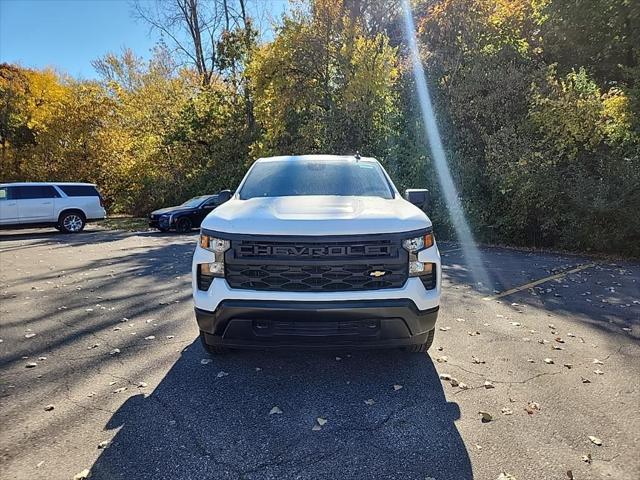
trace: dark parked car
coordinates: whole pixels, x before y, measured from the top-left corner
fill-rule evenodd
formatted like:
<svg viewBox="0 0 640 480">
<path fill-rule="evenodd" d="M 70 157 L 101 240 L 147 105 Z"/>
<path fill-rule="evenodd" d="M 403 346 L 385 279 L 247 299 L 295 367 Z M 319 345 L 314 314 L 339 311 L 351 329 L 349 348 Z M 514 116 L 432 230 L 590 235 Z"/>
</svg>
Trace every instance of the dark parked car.
<svg viewBox="0 0 640 480">
<path fill-rule="evenodd" d="M 149 216 L 149 223 L 150 227 L 159 229 L 164 232 L 174 229 L 178 232 L 183 233 L 188 232 L 194 228 L 199 228 L 202 221 L 213 209 L 230 199 L 232 195 L 231 190 L 223 190 L 217 194 L 211 195 L 204 195 L 192 198 L 180 205 L 161 209 L 152 212 Z"/>
</svg>

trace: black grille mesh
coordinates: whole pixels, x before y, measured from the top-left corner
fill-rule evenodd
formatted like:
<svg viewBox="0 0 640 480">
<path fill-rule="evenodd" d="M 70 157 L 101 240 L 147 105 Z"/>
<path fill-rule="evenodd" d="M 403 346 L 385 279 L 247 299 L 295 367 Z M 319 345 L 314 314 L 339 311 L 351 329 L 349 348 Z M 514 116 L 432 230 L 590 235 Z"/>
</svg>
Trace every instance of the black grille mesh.
<svg viewBox="0 0 640 480">
<path fill-rule="evenodd" d="M 267 242 L 232 241 L 232 247 L 225 258 L 225 277 L 231 288 L 259 290 L 308 292 L 313 291 L 340 291 L 371 290 L 402 287 L 407 280 L 408 272 L 408 256 L 405 250 L 401 248 L 399 240 L 380 239 L 375 241 L 356 241 L 349 243 L 344 241 L 316 242 L 269 242 L 269 245 L 277 245 L 281 247 L 291 247 L 299 249 L 303 247 L 326 248 L 330 254 L 309 256 L 299 255 L 242 255 L 248 245 L 263 245 Z M 355 247 L 350 251 L 354 253 L 342 255 L 336 254 L 346 245 Z M 384 257 L 376 248 L 362 249 L 362 245 L 384 247 Z M 371 254 L 357 254 L 365 251 Z"/>
</svg>

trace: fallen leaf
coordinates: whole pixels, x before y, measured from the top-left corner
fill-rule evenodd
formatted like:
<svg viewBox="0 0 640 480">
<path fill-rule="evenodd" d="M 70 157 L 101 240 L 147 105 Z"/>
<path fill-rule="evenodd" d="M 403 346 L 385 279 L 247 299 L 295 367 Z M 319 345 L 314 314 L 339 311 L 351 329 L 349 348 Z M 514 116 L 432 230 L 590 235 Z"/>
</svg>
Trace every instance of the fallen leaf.
<svg viewBox="0 0 640 480">
<path fill-rule="evenodd" d="M 478 331 L 469 331 L 466 333 L 470 336 L 475 336 L 480 335 L 480 332 Z"/>
<path fill-rule="evenodd" d="M 127 390 L 127 387 L 121 387 L 113 391 L 114 394 L 121 393 Z"/>
<path fill-rule="evenodd" d="M 439 328 L 440 331 L 446 331 L 450 330 L 451 327 L 448 326 L 444 327 L 445 326 Z"/>
<path fill-rule="evenodd" d="M 461 322 L 465 322 L 465 319 L 461 318 L 456 318 L 456 321 Z"/>
<path fill-rule="evenodd" d="M 583 454 L 581 458 L 583 462 L 590 464 L 592 460 L 592 457 L 590 453 L 585 455 L 584 456 Z"/>
<path fill-rule="evenodd" d="M 534 402 L 529 402 L 527 406 L 523 409 L 530 415 L 533 415 L 536 411 L 540 411 L 540 406 L 538 403 Z"/>
<path fill-rule="evenodd" d="M 544 361 L 544 363 L 549 364 L 554 364 L 554 361 L 550 358 L 545 358 Z"/>
<path fill-rule="evenodd" d="M 278 406 L 274 406 L 269 412 L 269 415 L 280 414 L 284 413 L 283 412 Z"/>
<path fill-rule="evenodd" d="M 145 388 L 147 387 L 147 383 L 145 382 L 138 382 L 137 387 L 140 388 Z"/>
<path fill-rule="evenodd" d="M 483 385 L 486 389 L 490 389 L 495 388 L 495 386 L 492 382 L 488 381 L 485 381 Z"/>
<path fill-rule="evenodd" d="M 312 431 L 317 431 L 321 430 L 322 427 L 320 425 L 316 424 L 314 424 L 313 428 L 312 426 Z"/>
<path fill-rule="evenodd" d="M 450 381 L 450 384 L 454 387 L 460 386 L 459 385 L 459 381 L 455 378 L 452 377 Z"/>
<path fill-rule="evenodd" d="M 487 363 L 485 361 L 478 358 L 479 357 L 472 356 L 472 363 L 477 364 L 483 364 Z"/>
<path fill-rule="evenodd" d="M 481 415 L 481 422 L 483 423 L 487 423 L 492 421 L 493 419 L 492 415 L 488 412 L 480 411 L 481 412 L 477 412 Z"/>
<path fill-rule="evenodd" d="M 37 367 L 37 363 L 34 362 L 30 362 L 25 365 L 25 368 L 33 368 Z"/>
<path fill-rule="evenodd" d="M 212 362 L 212 359 L 208 358 L 202 358 L 200 362 L 203 366 L 204 365 L 208 364 Z"/>
<path fill-rule="evenodd" d="M 370 406 L 375 404 L 375 401 L 372 399 L 368 399 L 364 401 L 365 404 Z"/>
<path fill-rule="evenodd" d="M 54 410 L 55 406 L 51 404 L 47 405 L 44 408 L 45 411 L 50 411 Z"/>
<path fill-rule="evenodd" d="M 588 437 L 591 442 L 598 446 L 601 446 L 602 444 L 602 440 L 599 438 L 594 436 L 590 436 Z"/>
<path fill-rule="evenodd" d="M 218 377 L 216 378 L 221 378 L 229 375 L 229 373 L 223 371 L 219 371 L 221 372 L 218 372 L 216 376 Z"/>
<path fill-rule="evenodd" d="M 462 382 L 460 382 L 458 386 L 460 389 L 465 390 L 469 389 L 469 386 L 466 384 Z"/>
<path fill-rule="evenodd" d="M 513 326 L 521 326 L 521 323 L 519 322 L 511 322 L 509 323 Z"/>
<path fill-rule="evenodd" d="M 440 356 L 442 357 L 439 357 L 435 360 L 439 363 L 446 363 L 448 360 L 448 356 Z"/>
<path fill-rule="evenodd" d="M 584 377 L 581 377 L 582 384 L 583 383 L 590 383 L 592 382 L 588 379 Z"/>
<path fill-rule="evenodd" d="M 398 384 L 394 384 L 393 387 L 394 391 L 397 391 L 403 388 L 403 386 Z"/>
<path fill-rule="evenodd" d="M 603 375 L 604 373 L 604 372 L 598 369 L 594 370 L 594 373 L 598 375 Z"/>
<path fill-rule="evenodd" d="M 594 359 L 592 363 L 598 365 L 603 365 L 605 364 L 601 361 L 597 359 Z"/>
<path fill-rule="evenodd" d="M 120 349 L 116 348 L 112 350 L 111 350 L 109 354 L 112 355 L 116 355 L 120 353 Z"/>
<path fill-rule="evenodd" d="M 107 440 L 103 441 L 98 444 L 98 449 L 104 449 L 110 446 L 111 441 Z"/>
<path fill-rule="evenodd" d="M 505 415 L 512 415 L 513 413 L 514 412 L 510 409 L 506 407 L 504 407 L 501 409 L 501 413 Z"/>
<path fill-rule="evenodd" d="M 34 333 L 28 333 L 23 336 L 27 339 L 35 337 L 37 335 Z"/>
<path fill-rule="evenodd" d="M 89 469 L 85 469 L 77 474 L 72 478 L 75 480 L 86 480 L 90 475 L 90 471 Z"/>
<path fill-rule="evenodd" d="M 145 336 L 145 340 L 151 340 L 155 339 L 155 336 L 154 335 L 150 335 L 146 337 Z"/>
<path fill-rule="evenodd" d="M 449 381 L 451 380 L 451 376 L 452 375 L 443 373 L 444 374 L 439 374 L 439 379 L 447 381 Z"/>
</svg>

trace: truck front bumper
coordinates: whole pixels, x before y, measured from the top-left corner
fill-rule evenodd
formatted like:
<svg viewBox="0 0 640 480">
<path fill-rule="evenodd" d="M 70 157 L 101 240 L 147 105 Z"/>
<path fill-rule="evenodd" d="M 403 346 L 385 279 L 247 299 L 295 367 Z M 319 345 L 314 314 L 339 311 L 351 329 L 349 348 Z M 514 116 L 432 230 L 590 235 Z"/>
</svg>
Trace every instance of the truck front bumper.
<svg viewBox="0 0 640 480">
<path fill-rule="evenodd" d="M 411 299 L 388 299 L 383 300 L 359 300 L 324 302 L 310 301 L 244 300 L 223 300 L 213 312 L 195 308 L 197 322 L 207 344 L 239 348 L 297 347 L 314 348 L 349 347 L 354 348 L 378 348 L 407 346 L 425 343 L 429 331 L 434 329 L 439 306 L 420 311 Z"/>
</svg>

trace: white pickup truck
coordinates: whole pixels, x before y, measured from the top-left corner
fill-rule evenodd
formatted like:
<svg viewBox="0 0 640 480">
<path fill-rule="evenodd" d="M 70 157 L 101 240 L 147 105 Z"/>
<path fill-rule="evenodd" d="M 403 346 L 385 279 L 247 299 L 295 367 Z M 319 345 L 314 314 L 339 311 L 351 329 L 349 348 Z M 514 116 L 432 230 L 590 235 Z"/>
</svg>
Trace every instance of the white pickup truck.
<svg viewBox="0 0 640 480">
<path fill-rule="evenodd" d="M 413 352 L 424 352 L 432 345 L 440 301 L 441 261 L 429 219 L 422 209 L 429 198 L 426 190 L 407 190 L 403 199 L 377 159 L 354 156 L 307 155 L 265 158 L 255 162 L 230 200 L 211 212 L 203 221 L 199 241 L 193 256 L 193 298 L 203 346 L 211 353 L 221 353 L 228 348 L 301 347 L 305 348 L 324 347 L 404 347 Z"/>
</svg>

